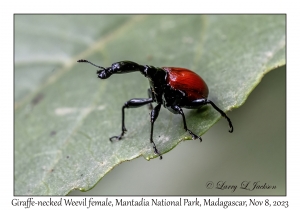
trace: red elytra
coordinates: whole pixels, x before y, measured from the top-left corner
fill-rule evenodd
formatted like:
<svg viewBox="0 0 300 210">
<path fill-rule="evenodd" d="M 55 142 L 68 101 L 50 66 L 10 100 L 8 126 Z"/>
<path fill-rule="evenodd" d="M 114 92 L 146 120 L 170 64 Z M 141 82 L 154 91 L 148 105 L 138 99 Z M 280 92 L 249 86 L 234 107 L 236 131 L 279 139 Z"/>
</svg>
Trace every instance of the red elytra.
<svg viewBox="0 0 300 210">
<path fill-rule="evenodd" d="M 168 73 L 167 76 L 167 83 L 174 89 L 183 91 L 187 94 L 187 98 L 191 101 L 198 99 L 204 98 L 208 98 L 209 90 L 207 85 L 205 82 L 199 75 L 192 71 L 184 68 L 174 67 L 161 67 Z"/>
</svg>

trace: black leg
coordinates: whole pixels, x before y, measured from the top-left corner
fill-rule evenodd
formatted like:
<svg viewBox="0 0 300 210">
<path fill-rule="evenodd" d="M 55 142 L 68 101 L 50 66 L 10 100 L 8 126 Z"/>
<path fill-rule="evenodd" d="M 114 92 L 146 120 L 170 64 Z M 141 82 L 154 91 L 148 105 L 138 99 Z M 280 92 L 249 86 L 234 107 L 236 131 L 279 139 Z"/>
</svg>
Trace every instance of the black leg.
<svg viewBox="0 0 300 210">
<path fill-rule="evenodd" d="M 122 110 L 122 133 L 118 136 L 114 136 L 110 138 L 110 142 L 111 141 L 114 139 L 121 140 L 127 130 L 125 126 L 125 108 L 137 108 L 139 107 L 150 103 L 154 101 L 153 100 L 152 98 L 135 98 L 128 101 L 123 105 Z"/>
<path fill-rule="evenodd" d="M 207 103 L 211 104 L 215 110 L 216 109 L 224 118 L 226 118 L 229 124 L 230 129 L 229 132 L 232 133 L 233 131 L 233 126 L 229 117 L 220 109 L 211 101 L 209 100 L 207 100 Z"/>
<path fill-rule="evenodd" d="M 172 106 L 171 108 L 177 112 L 177 113 L 182 115 L 184 125 L 184 129 L 189 132 L 193 139 L 199 139 L 201 143 L 202 139 L 200 136 L 199 136 L 195 134 L 190 130 L 187 128 L 185 116 L 183 110 L 178 106 Z"/>
<path fill-rule="evenodd" d="M 148 92 L 148 96 L 149 98 L 153 98 L 153 95 L 151 90 L 149 87 Z M 153 106 L 152 103 L 149 103 L 148 106 L 149 110 L 153 110 Z"/>
<path fill-rule="evenodd" d="M 158 116 L 160 111 L 161 105 L 162 104 L 158 104 L 151 112 L 150 116 L 151 126 L 150 139 L 150 143 L 154 144 L 153 145 L 154 152 L 160 156 L 160 159 L 162 159 L 162 157 L 158 150 L 157 149 L 155 144 L 153 140 L 153 131 L 154 123 Z"/>
<path fill-rule="evenodd" d="M 199 107 L 203 105 L 209 104 L 217 111 L 222 115 L 222 117 L 226 118 L 229 124 L 230 129 L 229 132 L 232 133 L 233 131 L 233 126 L 229 117 L 219 108 L 211 101 L 207 99 L 198 99 L 192 102 L 188 105 L 188 109 L 189 108 L 195 107 L 193 108 Z"/>
</svg>

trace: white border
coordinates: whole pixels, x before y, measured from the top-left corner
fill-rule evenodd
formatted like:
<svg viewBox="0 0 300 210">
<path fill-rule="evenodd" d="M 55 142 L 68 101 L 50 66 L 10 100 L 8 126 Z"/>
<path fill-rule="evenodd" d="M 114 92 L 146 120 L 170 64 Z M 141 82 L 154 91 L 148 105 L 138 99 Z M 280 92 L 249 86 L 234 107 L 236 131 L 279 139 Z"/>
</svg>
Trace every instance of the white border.
<svg viewBox="0 0 300 210">
<path fill-rule="evenodd" d="M 13 109 L 13 14 L 16 13 L 140 13 L 230 13 L 287 13 L 287 70 L 287 162 L 287 197 L 269 197 L 270 200 L 289 200 L 290 204 L 290 208 L 297 205 L 298 192 L 300 188 L 298 179 L 299 175 L 299 132 L 299 104 L 299 62 L 299 13 L 296 1 L 259 1 L 255 0 L 247 1 L 218 1 L 214 0 L 208 1 L 164 1 L 160 0 L 144 1 L 134 1 L 130 0 L 122 1 L 72 1 L 32 1 L 20 1 L 2 2 L 1 7 L 1 58 L 2 62 L 1 69 L 1 111 L 1 159 L 1 206 L 7 209 L 13 208 L 11 201 L 13 197 Z M 245 200 L 250 197 L 221 197 L 227 200 Z M 38 197 L 38 199 L 47 200 L 49 197 Z M 261 201 L 267 197 L 257 197 Z M 133 207 L 125 207 L 125 209 L 130 209 Z M 81 199 L 81 197 L 75 197 L 75 199 Z"/>
</svg>

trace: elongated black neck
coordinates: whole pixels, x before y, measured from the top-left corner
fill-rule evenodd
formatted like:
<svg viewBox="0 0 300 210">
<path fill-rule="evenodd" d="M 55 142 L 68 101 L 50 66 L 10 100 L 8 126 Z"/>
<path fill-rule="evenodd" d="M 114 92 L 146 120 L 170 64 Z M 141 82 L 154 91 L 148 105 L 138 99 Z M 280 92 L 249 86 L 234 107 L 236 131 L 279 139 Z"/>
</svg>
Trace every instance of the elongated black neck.
<svg viewBox="0 0 300 210">
<path fill-rule="evenodd" d="M 101 79 L 105 79 L 109 78 L 112 74 L 122 74 L 129 73 L 137 71 L 143 72 L 143 66 L 131 61 L 121 61 L 112 64 L 111 67 L 104 68 L 104 70 L 98 70 L 97 73 L 99 78 Z"/>
</svg>

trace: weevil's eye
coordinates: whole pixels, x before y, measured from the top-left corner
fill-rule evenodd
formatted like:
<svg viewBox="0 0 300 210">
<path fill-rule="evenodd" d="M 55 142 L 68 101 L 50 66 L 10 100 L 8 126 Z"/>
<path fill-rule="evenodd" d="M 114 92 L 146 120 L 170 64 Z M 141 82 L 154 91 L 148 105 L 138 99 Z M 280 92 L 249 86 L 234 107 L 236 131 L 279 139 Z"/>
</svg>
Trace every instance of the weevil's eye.
<svg viewBox="0 0 300 210">
<path fill-rule="evenodd" d="M 106 73 L 105 70 L 100 71 L 102 70 L 98 70 L 98 72 L 97 70 L 98 78 L 103 79 L 105 79 L 109 77 Z"/>
<path fill-rule="evenodd" d="M 109 78 L 111 75 L 111 73 L 110 73 L 105 70 L 99 70 L 97 71 L 98 77 L 98 78 L 103 79 Z"/>
</svg>

